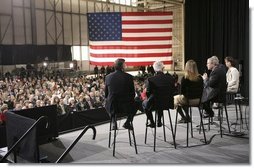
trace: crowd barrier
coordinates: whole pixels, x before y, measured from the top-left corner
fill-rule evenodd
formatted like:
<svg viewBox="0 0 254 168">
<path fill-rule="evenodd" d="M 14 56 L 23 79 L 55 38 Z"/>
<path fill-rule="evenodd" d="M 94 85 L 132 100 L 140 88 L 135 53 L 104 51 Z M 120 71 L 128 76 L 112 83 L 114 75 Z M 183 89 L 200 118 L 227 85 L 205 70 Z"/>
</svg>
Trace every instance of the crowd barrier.
<svg viewBox="0 0 254 168">
<path fill-rule="evenodd" d="M 50 125 L 54 127 L 54 128 L 51 127 L 52 131 L 53 130 L 57 129 L 57 134 L 55 131 L 51 133 L 51 136 L 56 137 L 60 134 L 61 134 L 75 130 L 80 129 L 88 125 L 97 125 L 103 123 L 109 122 L 110 119 L 105 109 L 106 108 L 97 108 L 99 109 L 94 109 L 82 111 L 77 112 L 77 111 L 67 113 L 63 115 L 59 116 L 56 117 L 56 121 L 55 121 L 54 117 L 49 117 L 54 119 L 51 123 L 54 125 Z M 30 118 L 38 118 L 38 113 L 36 114 L 36 110 L 39 110 L 35 108 L 31 110 L 27 109 L 25 110 L 27 111 L 15 112 L 16 113 L 20 114 L 18 115 L 23 115 Z M 6 127 L 4 126 L 0 126 L 0 147 L 4 147 L 7 146 L 6 141 Z M 45 112 L 48 114 L 52 113 L 47 110 Z M 36 115 L 37 116 L 30 116 L 32 115 Z"/>
<path fill-rule="evenodd" d="M 88 125 L 96 125 L 102 123 L 109 122 L 110 119 L 105 109 L 106 108 L 96 108 L 98 109 L 94 109 L 82 111 L 76 112 L 78 111 L 71 112 L 61 116 L 58 116 L 58 130 L 60 134 L 65 132 L 67 131 L 71 131 L 74 129 L 78 129 L 84 127 Z"/>
</svg>

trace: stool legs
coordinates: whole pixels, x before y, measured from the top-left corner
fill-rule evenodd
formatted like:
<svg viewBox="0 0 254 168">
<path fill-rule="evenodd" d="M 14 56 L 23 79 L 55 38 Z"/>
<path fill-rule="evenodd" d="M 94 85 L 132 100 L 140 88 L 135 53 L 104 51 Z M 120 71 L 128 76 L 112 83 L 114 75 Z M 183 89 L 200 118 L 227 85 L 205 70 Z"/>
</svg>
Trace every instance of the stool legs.
<svg viewBox="0 0 254 168">
<path fill-rule="evenodd" d="M 231 133 L 229 122 L 227 108 L 225 104 L 224 108 L 225 106 L 225 111 L 227 123 L 228 127 L 229 133 Z"/>
<path fill-rule="evenodd" d="M 112 125 L 112 118 L 110 121 L 109 135 L 109 139 L 108 148 L 110 148 L 111 139 L 111 135 Z"/>
<path fill-rule="evenodd" d="M 156 110 L 155 115 L 155 120 L 154 135 L 154 146 L 153 150 L 155 151 L 156 147 L 156 137 L 157 129 L 156 129 L 158 121 L 157 120 L 158 116 L 158 112 Z M 174 145 L 174 146 L 176 149 L 175 136 L 174 132 L 171 118 L 169 109 L 168 112 L 170 123 L 172 134 Z M 165 126 L 164 113 L 162 114 L 163 120 L 162 118 L 163 122 L 163 126 L 164 140 L 166 143 L 166 135 Z M 145 138 L 145 143 L 144 141 L 145 145 L 147 141 L 147 131 L 148 117 L 146 120 Z"/>
<path fill-rule="evenodd" d="M 113 156 L 115 156 L 115 149 L 116 137 L 116 129 L 114 129 L 114 139 L 113 152 Z"/>
<path fill-rule="evenodd" d="M 148 118 L 146 119 L 146 123 L 145 136 L 145 142 L 144 142 L 146 145 L 147 137 L 147 130 Z"/>
<path fill-rule="evenodd" d="M 134 130 L 133 128 L 132 132 L 134 145 L 136 154 L 138 154 L 136 142 Z M 133 127 L 133 123 L 131 122 L 132 127 Z M 129 131 L 130 131 L 130 130 L 129 129 Z"/>
<path fill-rule="evenodd" d="M 162 115 L 163 125 L 164 139 L 165 143 L 166 142 L 166 138 L 165 127 L 164 114 L 163 112 Z"/>
<path fill-rule="evenodd" d="M 191 136 L 193 139 L 193 130 L 192 117 L 192 108 L 190 106 L 190 113 L 189 117 L 190 115 L 191 128 Z"/>
<path fill-rule="evenodd" d="M 229 133 L 231 133 L 229 122 L 227 110 L 226 103 L 222 103 L 224 104 L 218 108 L 218 117 L 220 129 L 220 133 L 221 137 L 223 136 L 222 131 L 223 115 L 223 108 L 225 109 L 226 119 Z M 208 130 L 210 130 L 210 123 L 213 123 L 213 119 L 214 118 L 210 117 L 208 119 Z"/>
<path fill-rule="evenodd" d="M 157 122 L 157 118 L 158 114 L 159 113 L 155 112 L 155 122 L 154 135 L 154 151 L 155 153 L 156 143 L 156 132 Z"/>
<path fill-rule="evenodd" d="M 201 126 L 202 128 L 203 134 L 204 136 L 205 144 L 207 144 L 206 137 L 205 133 L 204 126 L 202 118 L 202 113 L 200 109 L 200 107 L 198 107 L 199 112 L 200 116 L 200 120 L 199 131 L 199 135 L 201 132 Z M 192 117 L 192 109 L 193 108 L 189 107 L 190 115 L 189 114 L 191 121 L 191 136 L 193 139 L 193 132 Z M 187 143 L 187 147 L 189 146 L 189 142 L 188 144 L 189 140 L 189 122 L 187 122 L 187 141 L 186 139 Z"/>
<path fill-rule="evenodd" d="M 116 127 L 117 124 L 116 117 L 111 117 L 110 124 L 109 137 L 109 141 L 108 145 L 109 149 L 111 145 L 110 146 L 111 142 L 111 133 L 112 129 L 114 132 L 113 147 L 113 156 L 115 156 L 115 150 L 116 142 L 116 138 L 117 132 L 116 134 L 117 129 L 115 127 L 114 131 L 113 128 L 112 124 L 113 122 Z M 131 131 L 132 131 L 133 140 L 136 154 L 138 154 L 136 142 L 135 136 L 134 129 L 133 130 L 129 130 L 128 128 L 129 142 L 130 146 L 132 146 L 131 139 Z M 131 125 L 133 128 L 133 124 L 131 121 Z"/>
<path fill-rule="evenodd" d="M 176 131 L 174 134 L 173 127 L 170 113 L 170 110 L 168 110 L 169 119 L 171 128 L 172 136 L 175 149 L 176 149 L 175 135 Z"/>
<path fill-rule="evenodd" d="M 198 107 L 199 112 L 200 116 L 201 127 L 202 127 L 204 137 L 205 143 L 206 145 L 207 143 L 205 132 L 203 121 L 202 114 L 203 109 L 201 112 L 200 107 Z"/>
</svg>

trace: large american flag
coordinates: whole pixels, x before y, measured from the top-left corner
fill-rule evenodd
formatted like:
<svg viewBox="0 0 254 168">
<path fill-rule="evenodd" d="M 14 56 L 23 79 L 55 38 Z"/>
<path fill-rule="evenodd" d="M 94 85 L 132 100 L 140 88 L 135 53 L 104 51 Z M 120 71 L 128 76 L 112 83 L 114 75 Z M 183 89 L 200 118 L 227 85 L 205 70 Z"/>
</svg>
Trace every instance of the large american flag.
<svg viewBox="0 0 254 168">
<path fill-rule="evenodd" d="M 88 13 L 89 44 L 90 63 L 94 65 L 112 65 L 117 58 L 124 58 L 127 65 L 132 66 L 151 65 L 155 61 L 159 60 L 164 62 L 164 64 L 172 64 L 172 30 L 173 12 L 122 12 L 124 13 L 115 12 L 113 13 Z"/>
</svg>

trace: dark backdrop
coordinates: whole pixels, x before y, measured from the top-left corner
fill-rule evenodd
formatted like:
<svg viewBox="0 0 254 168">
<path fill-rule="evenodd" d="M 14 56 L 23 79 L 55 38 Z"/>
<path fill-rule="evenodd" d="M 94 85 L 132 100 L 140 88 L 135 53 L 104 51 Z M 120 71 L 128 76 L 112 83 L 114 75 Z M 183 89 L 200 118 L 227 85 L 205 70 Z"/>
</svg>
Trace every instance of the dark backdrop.
<svg viewBox="0 0 254 168">
<path fill-rule="evenodd" d="M 206 71 L 206 59 L 214 55 L 218 56 L 220 62 L 224 64 L 224 58 L 227 56 L 231 56 L 237 59 L 240 64 L 242 65 L 243 69 L 239 68 L 242 74 L 241 79 L 241 91 L 243 95 L 248 96 L 249 94 L 249 0 L 186 0 L 185 9 L 185 60 L 193 59 L 197 62 L 199 70 L 201 74 Z"/>
<path fill-rule="evenodd" d="M 48 61 L 51 62 L 55 62 L 70 61 L 72 60 L 71 47 L 72 46 L 62 45 L 1 45 L 0 48 L 0 65 L 6 65 L 25 64 L 29 64 L 27 63 L 33 64 L 40 63 L 44 61 L 46 56 L 47 58 L 48 56 Z"/>
</svg>

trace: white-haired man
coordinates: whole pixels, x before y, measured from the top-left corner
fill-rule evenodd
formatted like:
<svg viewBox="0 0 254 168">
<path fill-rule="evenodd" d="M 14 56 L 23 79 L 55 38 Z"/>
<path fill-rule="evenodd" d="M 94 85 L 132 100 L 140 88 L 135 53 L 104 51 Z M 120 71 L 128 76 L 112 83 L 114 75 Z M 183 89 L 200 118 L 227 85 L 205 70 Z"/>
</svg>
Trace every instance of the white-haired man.
<svg viewBox="0 0 254 168">
<path fill-rule="evenodd" d="M 146 86 L 147 90 L 146 92 L 148 99 L 143 101 L 143 107 L 148 119 L 151 122 L 146 125 L 150 127 L 155 127 L 155 123 L 152 115 L 152 111 L 154 110 L 158 110 L 158 119 L 157 126 L 160 127 L 162 126 L 161 118 L 162 116 L 164 108 L 165 109 L 173 108 L 174 106 L 173 102 L 174 84 L 174 78 L 169 74 L 167 74 L 167 75 L 163 73 L 164 66 L 163 62 L 159 61 L 155 61 L 157 62 L 154 62 L 153 67 L 156 73 L 156 75 L 148 78 L 146 82 Z"/>
<path fill-rule="evenodd" d="M 207 59 L 207 66 L 208 70 L 211 70 L 211 72 L 209 76 L 205 73 L 203 76 L 204 84 L 204 91 L 202 92 L 206 93 L 206 94 L 205 98 L 204 96 L 202 97 L 203 107 L 205 109 L 204 118 L 211 117 L 215 116 L 214 115 L 214 113 L 212 109 L 211 108 L 211 102 L 215 102 L 222 103 L 225 101 L 226 89 L 227 88 L 226 81 L 226 72 L 224 66 L 221 66 L 219 63 L 219 59 L 215 56 L 213 56 Z"/>
</svg>

